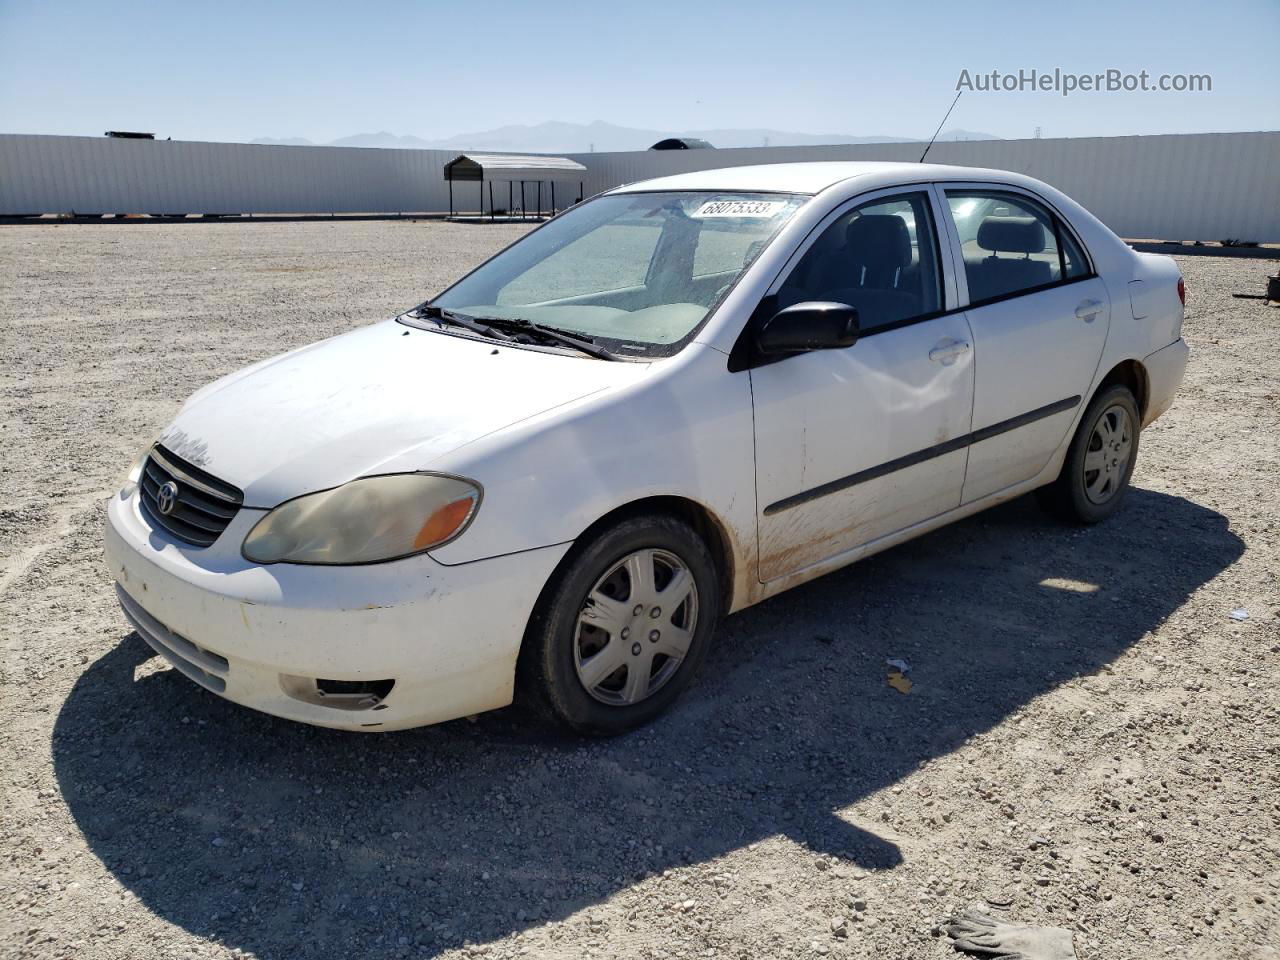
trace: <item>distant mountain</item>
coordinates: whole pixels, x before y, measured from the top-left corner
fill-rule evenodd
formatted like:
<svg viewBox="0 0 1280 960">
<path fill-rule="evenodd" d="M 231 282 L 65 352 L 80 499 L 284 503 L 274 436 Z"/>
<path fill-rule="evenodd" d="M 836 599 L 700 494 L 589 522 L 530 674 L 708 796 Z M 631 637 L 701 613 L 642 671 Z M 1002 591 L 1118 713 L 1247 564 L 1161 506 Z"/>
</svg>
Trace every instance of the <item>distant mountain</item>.
<svg viewBox="0 0 1280 960">
<path fill-rule="evenodd" d="M 280 139 L 263 137 L 250 141 L 250 144 L 269 145 L 310 146 L 318 145 L 312 141 L 301 137 L 293 137 Z"/>
<path fill-rule="evenodd" d="M 880 135 L 866 136 L 853 136 L 841 134 L 809 134 L 760 128 L 756 129 L 715 129 L 686 132 L 675 136 L 691 136 L 706 140 L 719 148 L 757 147 L 768 146 L 794 146 L 883 143 L 900 142 L 907 138 Z"/>
<path fill-rule="evenodd" d="M 326 145 L 336 146 L 386 148 L 413 149 L 424 149 L 433 148 L 433 144 L 421 138 L 410 135 L 397 136 L 385 131 L 373 134 L 358 134 L 341 138 L 330 142 Z"/>
<path fill-rule="evenodd" d="M 585 124 L 550 121 L 534 125 L 512 125 L 435 140 L 428 140 L 410 135 L 396 135 L 385 131 L 344 137 L 324 145 L 335 146 L 543 153 L 576 153 L 644 150 L 659 140 L 674 136 L 686 136 L 707 140 L 717 148 L 918 142 L 918 138 L 885 135 L 857 136 L 842 134 L 812 134 L 763 128 L 740 129 L 736 128 L 672 131 L 624 127 L 601 121 Z M 1000 139 L 991 134 L 957 129 L 939 135 L 939 141 Z M 260 138 L 250 141 L 256 144 L 294 145 L 316 145 L 303 137 L 282 139 Z"/>
<path fill-rule="evenodd" d="M 958 129 L 953 129 L 941 133 L 938 137 L 938 142 L 988 140 L 1003 139 L 988 133 Z"/>
</svg>

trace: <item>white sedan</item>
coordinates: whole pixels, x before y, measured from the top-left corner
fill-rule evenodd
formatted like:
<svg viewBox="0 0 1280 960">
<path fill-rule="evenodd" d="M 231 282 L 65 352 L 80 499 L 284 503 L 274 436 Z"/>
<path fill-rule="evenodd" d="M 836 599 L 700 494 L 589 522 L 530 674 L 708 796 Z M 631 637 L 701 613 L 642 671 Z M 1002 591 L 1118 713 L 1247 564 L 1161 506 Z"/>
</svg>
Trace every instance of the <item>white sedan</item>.
<svg viewBox="0 0 1280 960">
<path fill-rule="evenodd" d="M 434 298 L 398 317 L 262 362 L 198 390 L 133 470 L 109 508 L 105 550 L 122 607 L 140 636 L 194 682 L 237 703 L 298 721 L 351 730 L 388 730 L 443 721 L 510 704 L 518 691 L 578 732 L 611 735 L 640 725 L 666 709 L 695 676 L 721 617 L 900 542 L 1033 490 L 1064 519 L 1097 523 L 1118 508 L 1134 467 L 1140 431 L 1168 408 L 1185 370 L 1182 276 L 1170 258 L 1136 253 L 1078 204 L 1037 180 L 999 171 L 899 163 L 800 163 L 696 172 L 628 185 L 576 206 L 527 235 Z"/>
</svg>

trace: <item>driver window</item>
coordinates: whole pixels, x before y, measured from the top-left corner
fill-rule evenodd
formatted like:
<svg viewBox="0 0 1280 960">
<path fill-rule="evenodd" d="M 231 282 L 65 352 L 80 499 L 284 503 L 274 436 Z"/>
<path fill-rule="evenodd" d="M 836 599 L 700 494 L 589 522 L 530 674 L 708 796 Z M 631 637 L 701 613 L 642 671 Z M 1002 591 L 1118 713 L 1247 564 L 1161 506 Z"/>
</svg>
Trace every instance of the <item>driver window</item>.
<svg viewBox="0 0 1280 960">
<path fill-rule="evenodd" d="M 856 307 L 863 333 L 936 313 L 943 308 L 936 244 L 927 193 L 919 192 L 873 201 L 839 217 L 812 245 L 778 291 L 778 309 L 803 301 L 835 301 Z"/>
</svg>

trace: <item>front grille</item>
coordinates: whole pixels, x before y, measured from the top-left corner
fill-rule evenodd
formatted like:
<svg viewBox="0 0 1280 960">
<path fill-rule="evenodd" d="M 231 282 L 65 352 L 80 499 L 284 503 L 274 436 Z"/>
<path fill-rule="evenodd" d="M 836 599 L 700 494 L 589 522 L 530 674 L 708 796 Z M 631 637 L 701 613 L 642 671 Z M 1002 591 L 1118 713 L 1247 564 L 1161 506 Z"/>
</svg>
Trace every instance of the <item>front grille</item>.
<svg viewBox="0 0 1280 960">
<path fill-rule="evenodd" d="M 147 517 L 153 524 L 180 540 L 199 547 L 212 545 L 235 515 L 243 501 L 243 492 L 176 456 L 157 444 L 151 451 L 144 465 L 140 486 L 142 506 Z M 161 510 L 162 488 L 171 483 L 177 489 L 168 513 Z"/>
</svg>

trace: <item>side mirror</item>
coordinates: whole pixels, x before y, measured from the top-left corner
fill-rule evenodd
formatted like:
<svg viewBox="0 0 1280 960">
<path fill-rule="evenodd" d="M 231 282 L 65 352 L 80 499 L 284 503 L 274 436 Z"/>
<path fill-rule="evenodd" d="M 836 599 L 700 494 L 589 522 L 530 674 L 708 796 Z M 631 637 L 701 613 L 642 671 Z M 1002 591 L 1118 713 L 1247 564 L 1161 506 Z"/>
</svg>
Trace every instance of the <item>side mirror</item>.
<svg viewBox="0 0 1280 960">
<path fill-rule="evenodd" d="M 846 348 L 855 344 L 859 336 L 859 324 L 857 310 L 850 305 L 836 302 L 807 301 L 792 305 L 778 312 L 765 322 L 756 335 L 756 348 L 762 354 L 769 356 L 816 350 Z"/>
</svg>

